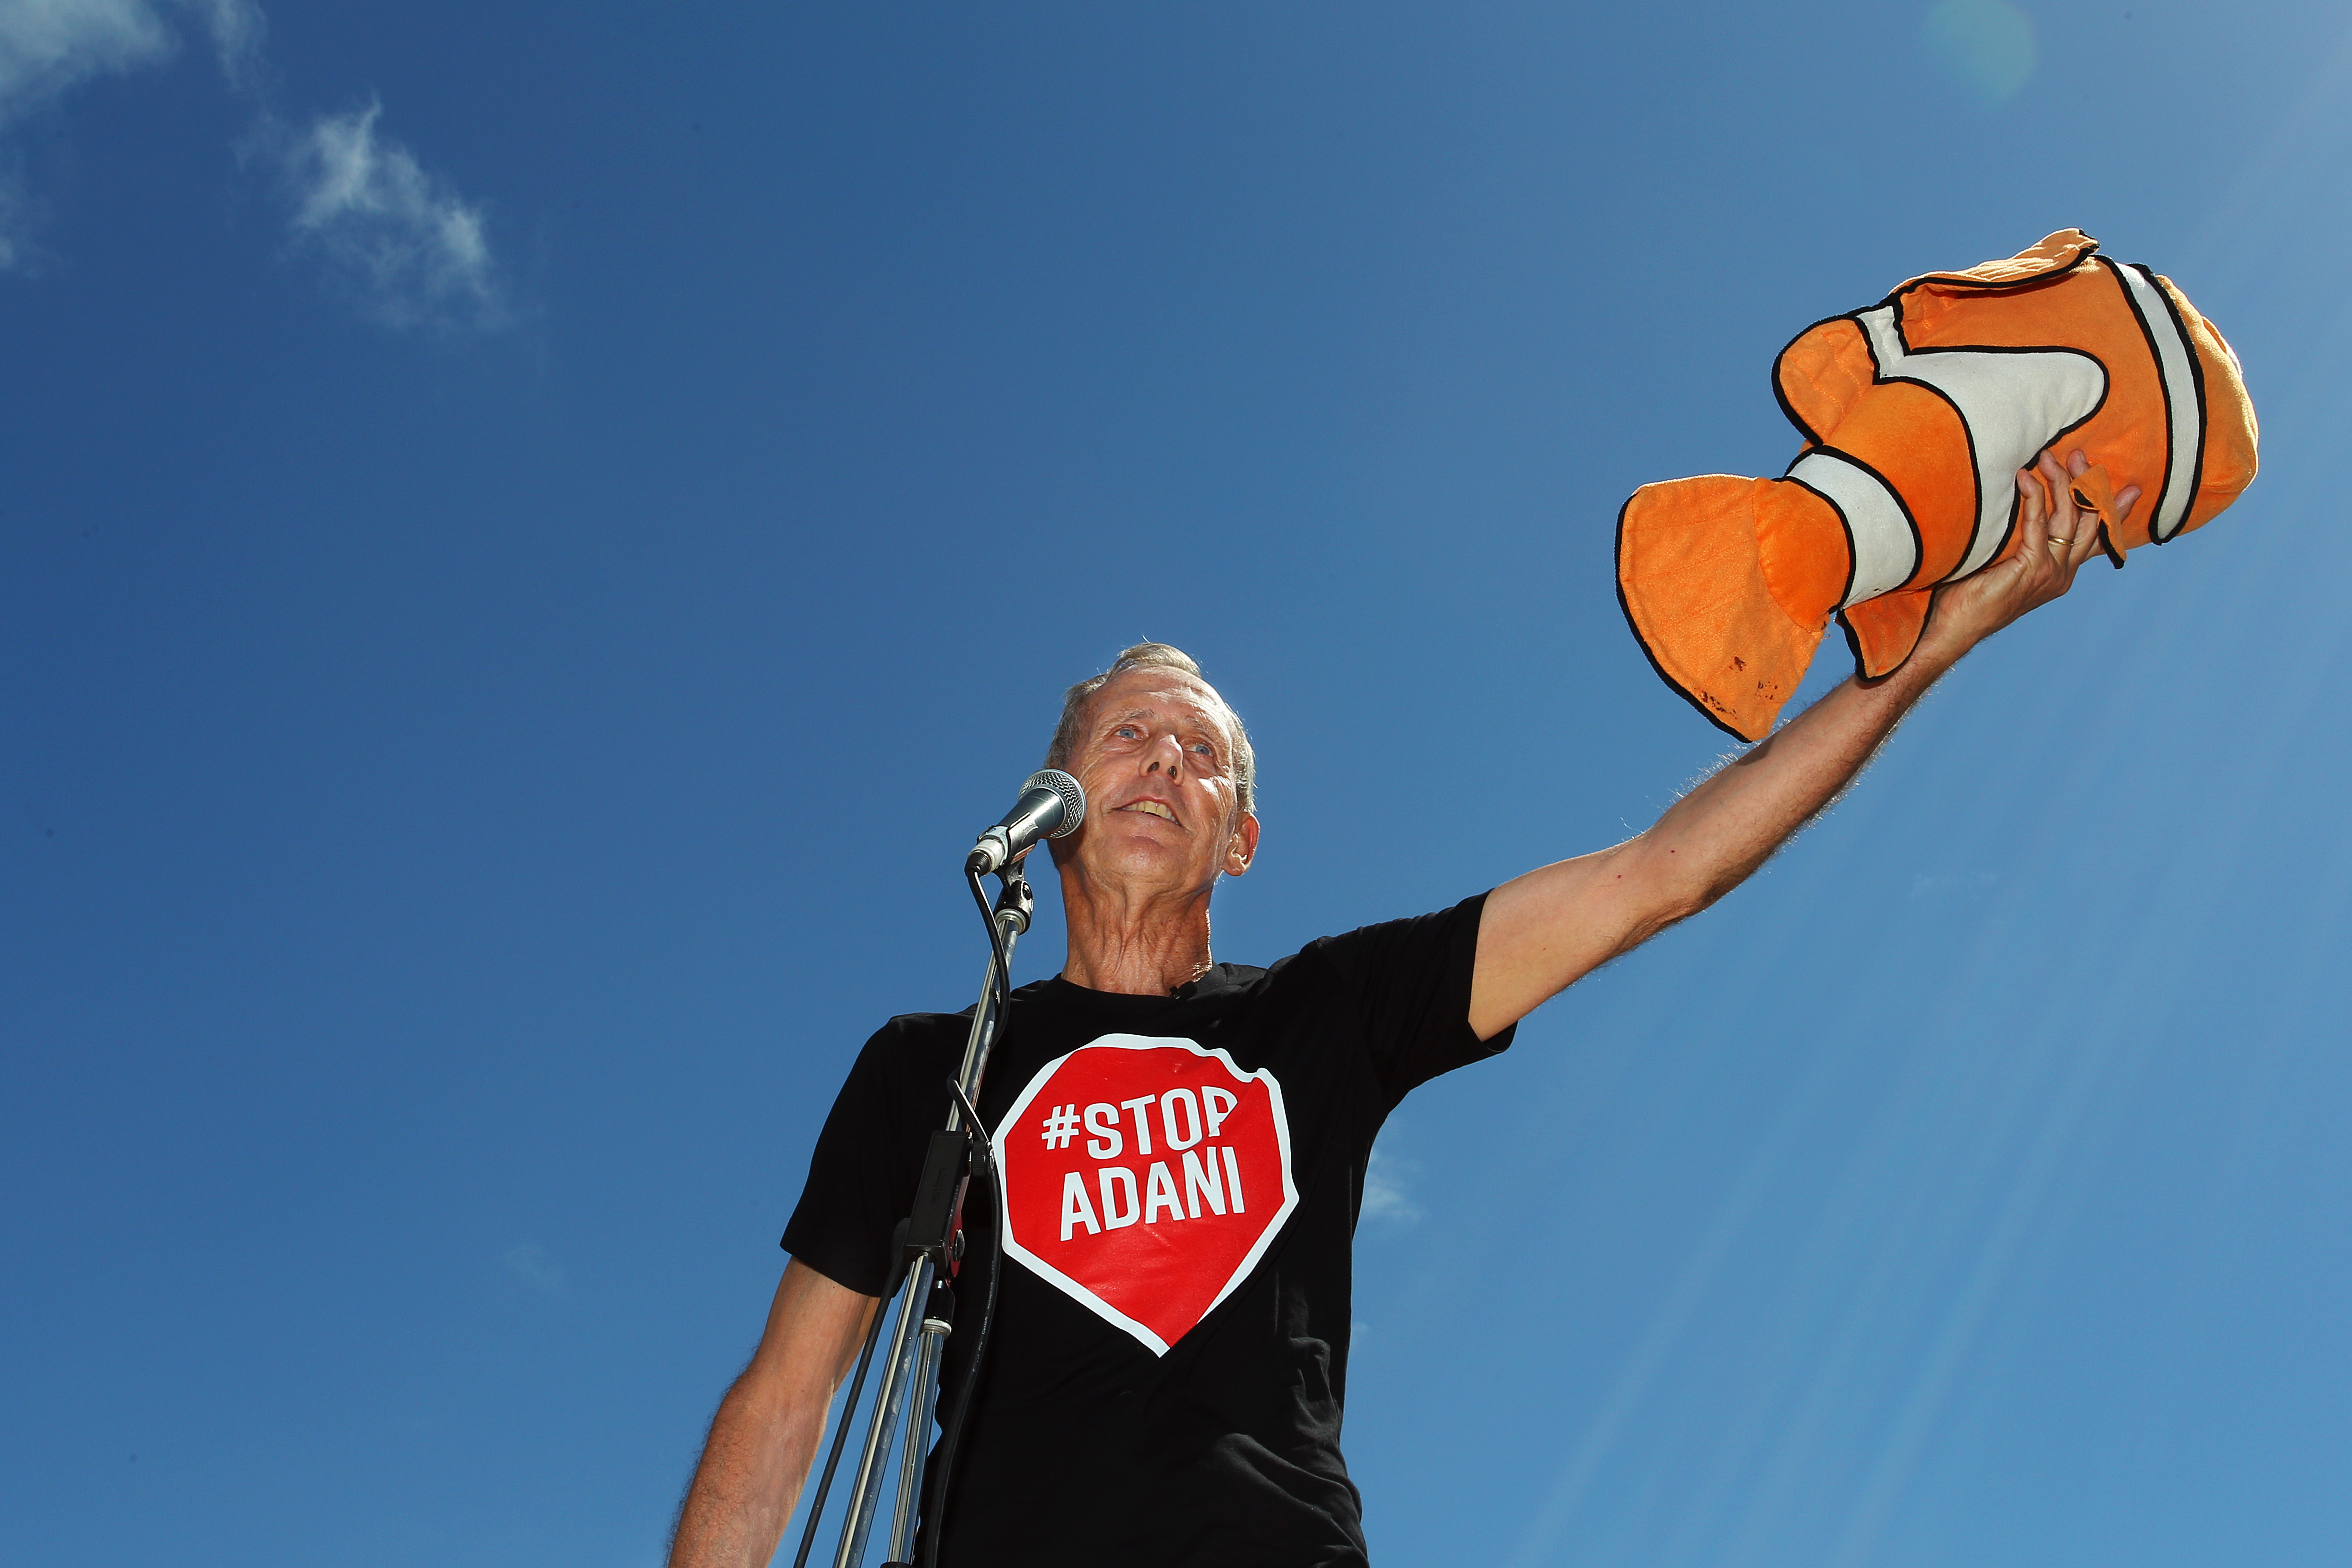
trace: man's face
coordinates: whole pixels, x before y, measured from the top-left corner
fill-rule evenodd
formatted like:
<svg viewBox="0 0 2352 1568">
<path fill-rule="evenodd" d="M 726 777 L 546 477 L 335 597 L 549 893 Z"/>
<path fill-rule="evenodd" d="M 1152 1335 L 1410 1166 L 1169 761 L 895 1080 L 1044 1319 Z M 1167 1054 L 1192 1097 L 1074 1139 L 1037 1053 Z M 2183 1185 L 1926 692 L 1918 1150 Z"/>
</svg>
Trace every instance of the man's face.
<svg viewBox="0 0 2352 1568">
<path fill-rule="evenodd" d="M 1185 891 L 1207 887 L 1220 871 L 1236 876 L 1246 870 L 1257 842 L 1257 819 L 1240 811 L 1232 759 L 1233 720 L 1222 700 L 1206 683 L 1175 669 L 1144 668 L 1116 676 L 1095 694 L 1067 767 L 1087 791 L 1087 815 L 1079 834 L 1057 848 L 1089 878 L 1134 884 L 1150 890 Z"/>
</svg>

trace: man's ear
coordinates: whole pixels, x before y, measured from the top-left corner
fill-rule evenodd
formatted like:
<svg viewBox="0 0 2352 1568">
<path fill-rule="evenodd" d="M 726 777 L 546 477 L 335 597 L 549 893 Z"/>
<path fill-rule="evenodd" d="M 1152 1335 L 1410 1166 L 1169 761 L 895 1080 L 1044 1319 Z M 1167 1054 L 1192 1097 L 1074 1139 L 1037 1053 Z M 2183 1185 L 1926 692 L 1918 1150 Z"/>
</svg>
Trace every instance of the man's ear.
<svg viewBox="0 0 2352 1568">
<path fill-rule="evenodd" d="M 1254 859 L 1259 838 L 1260 824 L 1255 814 L 1244 812 L 1238 817 L 1229 842 L 1223 868 L 1227 875 L 1239 876 L 1247 871 Z"/>
</svg>

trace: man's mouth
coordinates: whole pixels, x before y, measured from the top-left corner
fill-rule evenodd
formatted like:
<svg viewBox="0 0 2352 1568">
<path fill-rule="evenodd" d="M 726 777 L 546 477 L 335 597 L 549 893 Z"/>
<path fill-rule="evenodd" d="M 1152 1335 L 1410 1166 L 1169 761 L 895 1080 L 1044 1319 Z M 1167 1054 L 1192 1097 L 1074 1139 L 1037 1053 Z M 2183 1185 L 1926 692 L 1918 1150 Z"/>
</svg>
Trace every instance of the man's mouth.
<svg viewBox="0 0 2352 1568">
<path fill-rule="evenodd" d="M 1181 827 L 1182 824 L 1171 808 L 1159 801 L 1146 798 L 1131 802 L 1116 809 L 1122 811 L 1138 812 L 1157 816 L 1175 824 Z"/>
</svg>

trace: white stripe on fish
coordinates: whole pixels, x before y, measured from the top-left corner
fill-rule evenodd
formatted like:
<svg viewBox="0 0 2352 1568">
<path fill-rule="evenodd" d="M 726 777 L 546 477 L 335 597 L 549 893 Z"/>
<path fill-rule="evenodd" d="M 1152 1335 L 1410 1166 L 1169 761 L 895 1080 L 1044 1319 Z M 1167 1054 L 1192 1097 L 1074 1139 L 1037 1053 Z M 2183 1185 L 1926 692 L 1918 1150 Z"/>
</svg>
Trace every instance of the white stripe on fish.
<svg viewBox="0 0 2352 1568">
<path fill-rule="evenodd" d="M 2082 422 L 2099 407 L 2106 393 L 2106 371 L 2093 355 L 2074 350 L 1939 349 L 1911 352 L 1901 337 L 1894 305 L 1881 305 L 1854 317 L 1865 331 L 1881 381 L 1912 381 L 1942 393 L 1968 427 L 1977 474 L 1978 517 L 1968 551 L 1944 581 L 1959 579 L 1985 564 L 2005 542 L 2016 495 L 2014 473 L 2031 465 L 2060 433 Z"/>
<path fill-rule="evenodd" d="M 1842 453 L 1817 447 L 1802 455 L 1786 475 L 1822 497 L 1838 511 L 1845 525 L 1852 559 L 1852 576 L 1840 609 L 1898 587 L 1914 576 L 1920 565 L 1921 547 L 1916 528 L 1899 500 L 1878 474 Z"/>
<path fill-rule="evenodd" d="M 2151 521 L 2151 538 L 2161 543 L 2177 534 L 2191 506 L 2203 437 L 2200 401 L 2198 393 L 2193 348 L 2184 338 L 2168 300 L 2144 266 L 2116 264 L 2113 268 L 2151 342 L 2165 393 L 2168 421 L 2168 459 L 2162 492 Z"/>
</svg>

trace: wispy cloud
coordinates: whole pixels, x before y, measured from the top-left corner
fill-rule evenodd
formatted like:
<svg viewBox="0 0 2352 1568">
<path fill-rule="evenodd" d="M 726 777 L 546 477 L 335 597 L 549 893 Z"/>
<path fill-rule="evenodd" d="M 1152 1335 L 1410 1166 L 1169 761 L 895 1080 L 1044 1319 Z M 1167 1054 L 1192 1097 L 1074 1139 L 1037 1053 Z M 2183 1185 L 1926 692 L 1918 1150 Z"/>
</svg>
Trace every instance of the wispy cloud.
<svg viewBox="0 0 2352 1568">
<path fill-rule="evenodd" d="M 0 132 L 94 78 L 150 68 L 171 58 L 189 28 L 202 30 L 231 89 L 252 103 L 260 121 L 245 151 L 264 150 L 284 177 L 292 210 L 289 225 L 299 247 L 313 252 L 366 314 L 393 327 L 493 327 L 507 320 L 482 205 L 466 201 L 443 179 L 427 172 L 407 147 L 380 132 L 381 103 L 317 118 L 298 132 L 269 109 L 262 87 L 261 48 L 268 28 L 257 0 L 0 0 Z M 30 235 L 38 208 L 5 144 L 0 144 L 0 271 L 23 269 L 33 256 Z"/>
<path fill-rule="evenodd" d="M 266 22 L 255 0 L 183 0 L 162 5 L 148 0 L 0 0 L 0 130 L 55 103 L 68 91 L 96 78 L 149 68 L 170 59 L 182 42 L 171 13 L 194 11 L 212 40 L 222 69 L 232 87 L 243 90 L 254 84 Z M 0 271 L 18 269 L 31 258 L 29 237 L 37 207 L 8 150 L 0 147 Z"/>
<path fill-rule="evenodd" d="M 1422 1206 L 1410 1196 L 1409 1183 L 1420 1171 L 1420 1162 L 1402 1159 L 1385 1152 L 1376 1144 L 1370 1152 L 1366 1169 L 1361 1212 L 1363 1217 L 1411 1225 L 1423 1215 Z"/>
<path fill-rule="evenodd" d="M 40 107 L 92 77 L 134 69 L 167 58 L 176 44 L 175 35 L 157 8 L 144 0 L 0 0 L 0 121 L 10 121 Z"/>
<path fill-rule="evenodd" d="M 236 88 L 252 83 L 267 22 L 256 0 L 182 0 L 160 5 L 152 0 L 0 0 L 0 124 L 35 110 L 90 79 L 159 64 L 172 56 L 181 41 L 170 13 L 195 12 L 210 37 L 224 74 Z"/>
<path fill-rule="evenodd" d="M 260 48 L 267 31 L 266 17 L 255 0 L 182 0 L 203 15 L 221 70 L 232 88 L 252 91 L 257 89 Z"/>
<path fill-rule="evenodd" d="M 51 103 L 74 88 L 93 78 L 141 68 L 169 57 L 177 38 L 161 14 L 145 0 L 0 0 L 0 129 Z M 30 236 L 36 209 L 14 158 L 0 153 L 0 271 L 20 268 L 31 259 Z"/>
<path fill-rule="evenodd" d="M 377 132 L 381 103 L 374 101 L 342 115 L 320 116 L 300 133 L 278 139 L 297 207 L 290 223 L 299 240 L 318 249 L 371 315 L 390 325 L 495 326 L 505 318 L 482 209 L 424 170 L 405 146 Z"/>
<path fill-rule="evenodd" d="M 535 1243 L 520 1243 L 508 1249 L 503 1256 L 508 1270 L 518 1279 L 548 1295 L 562 1295 L 566 1276 L 546 1249 Z"/>
<path fill-rule="evenodd" d="M 25 184 L 16 166 L 5 151 L 0 151 L 0 272 L 13 271 L 24 265 L 26 258 L 24 237 L 31 228 Z"/>
</svg>

